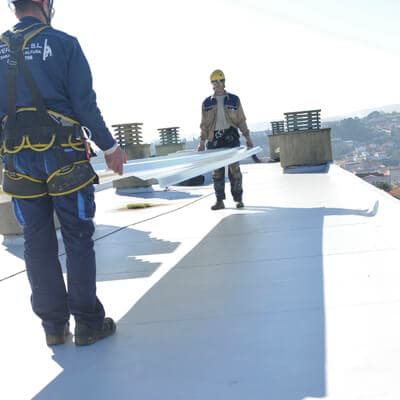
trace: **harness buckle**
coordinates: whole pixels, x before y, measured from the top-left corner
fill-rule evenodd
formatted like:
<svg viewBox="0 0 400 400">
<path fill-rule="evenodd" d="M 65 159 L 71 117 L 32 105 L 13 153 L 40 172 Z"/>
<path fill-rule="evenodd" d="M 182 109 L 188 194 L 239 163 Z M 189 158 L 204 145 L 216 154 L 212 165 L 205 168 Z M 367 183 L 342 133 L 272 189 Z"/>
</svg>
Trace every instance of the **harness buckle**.
<svg viewBox="0 0 400 400">
<path fill-rule="evenodd" d="M 13 60 L 9 59 L 8 64 L 8 68 L 12 69 L 16 69 L 17 68 L 17 64 L 18 65 L 16 60 Z"/>
<path fill-rule="evenodd" d="M 85 140 L 86 141 L 91 140 L 92 134 L 89 128 L 85 126 L 81 126 L 80 131 L 81 129 L 81 139 Z"/>
<path fill-rule="evenodd" d="M 81 126 L 81 139 L 84 145 L 86 157 L 87 160 L 90 160 L 92 153 L 91 154 L 91 149 L 88 142 L 91 138 L 92 134 L 89 128 L 85 126 Z"/>
<path fill-rule="evenodd" d="M 218 139 L 222 138 L 222 137 L 224 134 L 224 130 L 218 130 L 216 131 L 215 131 L 214 135 L 216 139 Z"/>
</svg>

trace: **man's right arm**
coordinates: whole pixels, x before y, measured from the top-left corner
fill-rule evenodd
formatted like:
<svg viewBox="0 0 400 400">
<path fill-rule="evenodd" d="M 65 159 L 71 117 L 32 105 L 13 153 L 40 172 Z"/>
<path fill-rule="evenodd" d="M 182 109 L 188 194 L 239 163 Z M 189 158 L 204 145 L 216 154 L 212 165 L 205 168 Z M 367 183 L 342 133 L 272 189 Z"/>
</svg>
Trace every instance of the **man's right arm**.
<svg viewBox="0 0 400 400">
<path fill-rule="evenodd" d="M 202 111 L 200 127 L 201 133 L 200 132 L 199 144 L 197 150 L 200 151 L 204 151 L 205 149 L 205 143 L 207 139 L 207 133 L 205 121 L 206 120 L 204 108 L 203 103 L 202 106 Z"/>
</svg>

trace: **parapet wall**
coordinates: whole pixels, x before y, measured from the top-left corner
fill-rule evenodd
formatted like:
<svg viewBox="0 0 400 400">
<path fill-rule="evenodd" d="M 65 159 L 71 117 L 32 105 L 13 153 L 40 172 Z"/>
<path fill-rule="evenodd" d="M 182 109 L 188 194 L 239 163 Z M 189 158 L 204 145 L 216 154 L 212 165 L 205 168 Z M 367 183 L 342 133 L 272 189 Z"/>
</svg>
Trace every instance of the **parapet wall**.
<svg viewBox="0 0 400 400">
<path fill-rule="evenodd" d="M 275 135 L 269 135 L 268 138 L 269 148 L 270 156 L 271 160 L 278 161 L 280 160 L 280 156 L 279 137 L 281 135 L 277 134 L 273 134 Z"/>
<path fill-rule="evenodd" d="M 277 135 L 279 137 L 280 161 L 283 168 L 295 166 L 308 166 L 324 164 L 332 161 L 332 152 L 330 132 L 330 128 L 325 128 L 325 129 L 289 132 Z"/>
<path fill-rule="evenodd" d="M 22 228 L 18 223 L 15 217 L 11 200 L 11 198 L 3 194 L 0 194 L 0 235 L 17 235 L 22 233 Z"/>
<path fill-rule="evenodd" d="M 170 154 L 174 153 L 178 151 L 182 151 L 184 148 L 184 144 L 180 143 L 175 143 L 177 144 L 172 144 L 156 145 L 156 154 L 157 156 L 161 156 Z"/>
<path fill-rule="evenodd" d="M 146 158 L 150 157 L 150 145 L 148 144 L 129 144 L 124 147 L 124 151 L 125 150 L 127 154 L 128 160 L 132 160 Z"/>
</svg>

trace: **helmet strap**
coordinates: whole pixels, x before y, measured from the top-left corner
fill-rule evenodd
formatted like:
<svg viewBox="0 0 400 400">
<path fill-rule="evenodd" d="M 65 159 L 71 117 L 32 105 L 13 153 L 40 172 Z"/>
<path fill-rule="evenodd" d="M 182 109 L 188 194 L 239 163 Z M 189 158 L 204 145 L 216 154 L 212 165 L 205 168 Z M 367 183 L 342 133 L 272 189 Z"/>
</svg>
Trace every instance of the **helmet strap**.
<svg viewBox="0 0 400 400">
<path fill-rule="evenodd" d="M 35 2 L 39 8 L 45 18 L 47 24 L 50 25 L 51 25 L 52 12 L 53 6 L 53 0 L 49 0 L 48 3 L 48 13 L 47 15 L 44 9 L 43 3 L 38 4 L 40 3 Z"/>
</svg>

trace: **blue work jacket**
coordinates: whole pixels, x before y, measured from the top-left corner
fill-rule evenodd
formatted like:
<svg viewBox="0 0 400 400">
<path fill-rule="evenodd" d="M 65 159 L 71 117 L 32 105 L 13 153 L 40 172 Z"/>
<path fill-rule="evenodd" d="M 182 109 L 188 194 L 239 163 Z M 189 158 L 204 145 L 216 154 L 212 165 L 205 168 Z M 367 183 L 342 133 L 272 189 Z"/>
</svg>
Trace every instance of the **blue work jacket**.
<svg viewBox="0 0 400 400">
<path fill-rule="evenodd" d="M 96 101 L 96 95 L 92 86 L 92 77 L 89 65 L 77 39 L 65 33 L 49 27 L 32 38 L 26 46 L 24 53 L 27 64 L 48 109 L 60 113 L 77 121 L 90 129 L 94 143 L 102 150 L 107 150 L 115 144 L 115 140 L 106 126 Z M 9 54 L 8 47 L 0 40 L 0 121 L 7 113 L 7 73 Z M 31 95 L 22 76 L 19 76 L 17 82 L 17 107 L 32 107 Z M 41 22 L 33 17 L 24 17 L 13 29 L 20 30 Z"/>
</svg>

